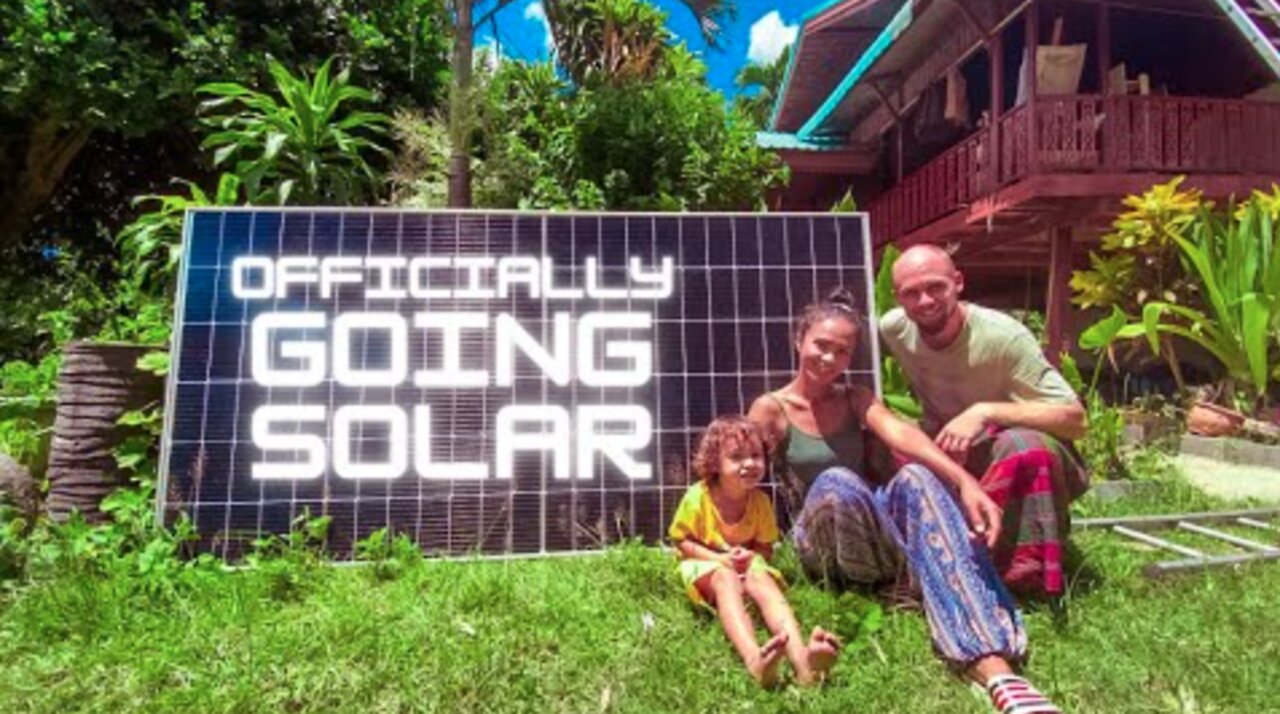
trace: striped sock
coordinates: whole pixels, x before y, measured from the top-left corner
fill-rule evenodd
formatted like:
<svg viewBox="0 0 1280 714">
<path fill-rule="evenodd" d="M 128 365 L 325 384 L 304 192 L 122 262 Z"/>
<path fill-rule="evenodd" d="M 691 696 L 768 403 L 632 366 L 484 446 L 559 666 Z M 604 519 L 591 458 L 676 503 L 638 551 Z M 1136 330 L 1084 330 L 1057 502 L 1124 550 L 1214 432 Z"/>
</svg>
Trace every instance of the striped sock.
<svg viewBox="0 0 1280 714">
<path fill-rule="evenodd" d="M 994 677 L 987 682 L 987 689 L 997 710 L 1002 714 L 1062 714 L 1061 710 L 1054 705 L 1025 679 L 1016 675 L 1007 674 Z"/>
</svg>

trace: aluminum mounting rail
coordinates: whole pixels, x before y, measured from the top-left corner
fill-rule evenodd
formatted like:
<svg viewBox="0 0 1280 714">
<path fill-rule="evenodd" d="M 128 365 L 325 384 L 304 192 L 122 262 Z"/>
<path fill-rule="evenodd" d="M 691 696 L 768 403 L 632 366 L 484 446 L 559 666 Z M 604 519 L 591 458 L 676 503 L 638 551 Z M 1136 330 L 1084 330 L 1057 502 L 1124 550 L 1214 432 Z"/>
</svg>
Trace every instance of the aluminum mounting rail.
<svg viewBox="0 0 1280 714">
<path fill-rule="evenodd" d="M 1209 524 L 1248 526 L 1273 537 L 1280 532 L 1280 528 L 1266 520 L 1280 517 L 1280 507 L 1232 511 L 1108 518 L 1083 519 L 1072 524 L 1079 530 L 1095 530 L 1104 529 L 1124 537 L 1184 556 L 1182 559 L 1162 561 L 1148 565 L 1142 571 L 1150 578 L 1159 578 L 1170 574 L 1245 563 L 1280 559 L 1280 545 L 1260 542 L 1213 528 Z M 1239 548 L 1243 552 L 1220 554 L 1209 553 L 1153 535 L 1150 531 L 1171 530 L 1175 529 L 1198 534 Z"/>
</svg>

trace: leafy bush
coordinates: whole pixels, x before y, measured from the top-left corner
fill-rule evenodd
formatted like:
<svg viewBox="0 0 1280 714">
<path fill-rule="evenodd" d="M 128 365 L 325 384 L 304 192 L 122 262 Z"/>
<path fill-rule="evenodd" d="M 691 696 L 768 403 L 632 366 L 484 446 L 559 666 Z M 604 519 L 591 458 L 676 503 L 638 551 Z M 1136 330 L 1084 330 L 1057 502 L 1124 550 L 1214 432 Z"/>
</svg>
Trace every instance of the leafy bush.
<svg viewBox="0 0 1280 714">
<path fill-rule="evenodd" d="M 604 77 L 602 69 L 586 70 L 582 84 L 568 82 L 551 62 L 502 61 L 490 71 L 482 68 L 477 79 L 475 118 L 477 142 L 473 164 L 475 205 L 494 208 L 646 210 L 747 210 L 759 207 L 768 189 L 781 183 L 785 174 L 776 156 L 756 146 L 753 123 L 739 111 L 726 107 L 723 96 L 706 84 L 706 67 L 683 46 L 659 43 L 661 60 L 646 66 L 644 82 L 624 72 Z M 392 172 L 400 205 L 442 205 L 449 143 L 440 119 L 402 117 L 395 125 L 402 148 Z"/>
<path fill-rule="evenodd" d="M 1280 186 L 1270 196 L 1258 192 L 1235 211 L 1230 206 L 1224 215 L 1215 215 L 1206 204 L 1199 207 L 1195 221 L 1184 234 L 1171 232 L 1169 237 L 1178 248 L 1189 275 L 1194 281 L 1205 307 L 1182 305 L 1172 301 L 1152 300 L 1142 307 L 1142 326 L 1153 351 L 1158 351 L 1160 337 L 1172 334 L 1206 349 L 1226 369 L 1225 397 L 1234 398 L 1235 387 L 1242 387 L 1255 407 L 1266 403 L 1269 383 L 1280 377 L 1280 288 L 1280 259 L 1274 224 L 1280 217 Z"/>
<path fill-rule="evenodd" d="M 259 90 L 270 83 L 265 57 L 274 57 L 287 67 L 313 70 L 330 56 L 351 69 L 353 82 L 382 97 L 378 109 L 405 107 L 428 111 L 436 107 L 448 79 L 447 62 L 450 26 L 444 0 L 147 0 L 5 0 L 0 7 L 0 244 L 0 363 L 16 358 L 36 362 L 51 345 L 48 337 L 37 332 L 36 316 L 68 302 L 67 276 L 51 253 L 75 253 L 80 269 L 102 283 L 111 282 L 112 238 L 137 215 L 128 202 L 135 195 L 159 193 L 175 175 L 209 186 L 216 179 L 191 132 L 199 100 L 195 88 L 210 81 L 230 79 Z"/>
<path fill-rule="evenodd" d="M 1237 389 L 1243 389 L 1244 401 L 1257 406 L 1267 403 L 1270 386 L 1280 377 L 1280 259 L 1274 256 L 1277 248 L 1275 222 L 1280 219 L 1280 187 L 1269 194 L 1257 192 L 1238 208 L 1232 205 L 1220 213 L 1196 191 L 1180 191 L 1180 177 L 1124 201 L 1130 210 L 1117 219 L 1114 232 L 1103 238 L 1103 255 L 1091 254 L 1092 270 L 1077 272 L 1072 278 L 1076 302 L 1084 307 L 1111 307 L 1111 312 L 1082 335 L 1082 347 L 1109 352 L 1113 342 L 1145 336 L 1152 352 L 1165 357 L 1181 386 L 1182 380 L 1173 338 L 1195 344 L 1214 358 L 1225 372 L 1219 391 L 1223 402 L 1234 402 Z"/>
<path fill-rule="evenodd" d="M 348 68 L 331 77 L 332 59 L 326 61 L 312 77 L 297 77 L 275 59 L 267 63 L 280 99 L 237 83 L 215 83 L 202 86 L 199 92 L 216 96 L 201 106 L 208 113 L 231 107 L 237 111 L 204 118 L 203 123 L 216 130 L 205 138 L 202 147 L 214 149 L 213 164 L 218 167 L 234 160 L 235 173 L 243 183 L 250 203 L 351 204 L 374 196 L 380 177 L 365 155 L 389 155 L 376 140 L 391 120 L 382 113 L 352 109 L 351 105 L 373 103 L 375 95 L 350 83 Z"/>
<path fill-rule="evenodd" d="M 893 356 L 887 354 L 882 356 L 880 373 L 882 397 L 886 405 L 900 416 L 918 422 L 923 414 L 923 407 L 915 396 L 901 366 Z M 897 306 L 897 302 L 892 280 L 892 268 L 901 252 L 895 245 L 889 245 L 883 250 L 875 281 L 876 316 L 878 318 Z M 872 325 L 869 329 L 877 329 L 877 325 Z"/>
<path fill-rule="evenodd" d="M 355 555 L 357 561 L 369 564 L 373 578 L 378 581 L 392 580 L 421 562 L 423 558 L 422 550 L 411 538 L 402 533 L 394 533 L 385 527 L 375 531 L 355 544 Z"/>
<path fill-rule="evenodd" d="M 1088 427 L 1084 437 L 1075 443 L 1090 473 L 1097 477 L 1112 479 L 1125 478 L 1128 474 L 1124 447 L 1125 420 L 1120 410 L 1107 404 L 1096 389 L 1096 370 L 1092 383 L 1085 383 L 1075 359 L 1065 351 L 1060 357 L 1061 372 L 1074 391 L 1078 394 L 1085 409 Z"/>
<path fill-rule="evenodd" d="M 35 365 L 22 361 L 13 361 L 0 366 L 0 451 L 28 467 L 37 478 L 42 475 L 47 453 L 55 403 L 57 373 L 61 362 L 60 355 L 55 353 L 47 356 Z"/>
</svg>

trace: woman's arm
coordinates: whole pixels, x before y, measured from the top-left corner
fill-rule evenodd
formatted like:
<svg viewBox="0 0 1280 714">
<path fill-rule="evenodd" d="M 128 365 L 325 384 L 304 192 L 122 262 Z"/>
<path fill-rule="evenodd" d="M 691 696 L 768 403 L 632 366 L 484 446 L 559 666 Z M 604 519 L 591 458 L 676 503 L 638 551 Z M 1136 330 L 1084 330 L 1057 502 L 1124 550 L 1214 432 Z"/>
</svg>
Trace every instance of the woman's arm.
<svg viewBox="0 0 1280 714">
<path fill-rule="evenodd" d="M 785 433 L 785 416 L 779 403 L 770 394 L 765 394 L 758 397 L 753 403 L 746 416 L 761 427 L 765 434 L 767 451 L 771 454 Z"/>
<path fill-rule="evenodd" d="M 982 490 L 976 479 L 948 456 L 918 427 L 897 417 L 868 391 L 858 389 L 852 397 L 855 411 L 869 429 L 889 448 L 927 467 L 935 474 L 953 485 L 959 492 L 961 504 L 970 523 L 976 533 L 984 535 L 988 545 L 993 547 L 998 538 L 1002 519 L 1002 511 Z"/>
</svg>

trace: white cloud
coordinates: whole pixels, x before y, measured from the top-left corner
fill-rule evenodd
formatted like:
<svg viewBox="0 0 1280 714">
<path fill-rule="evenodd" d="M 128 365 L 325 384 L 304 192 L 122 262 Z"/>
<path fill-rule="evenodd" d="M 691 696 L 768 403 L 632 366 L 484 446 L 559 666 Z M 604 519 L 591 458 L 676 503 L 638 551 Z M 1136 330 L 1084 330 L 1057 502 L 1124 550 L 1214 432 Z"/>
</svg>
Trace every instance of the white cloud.
<svg viewBox="0 0 1280 714">
<path fill-rule="evenodd" d="M 544 45 L 547 52 L 550 53 L 554 50 L 554 43 L 544 6 L 541 0 L 537 0 L 526 7 L 523 16 L 526 20 L 531 20 L 540 23 L 542 27 L 544 35 Z"/>
<path fill-rule="evenodd" d="M 750 44 L 747 56 L 749 61 L 758 64 L 765 65 L 774 63 L 785 49 L 795 41 L 798 34 L 798 25 L 788 25 L 783 22 L 778 11 L 774 10 L 760 18 L 750 27 Z"/>
</svg>

